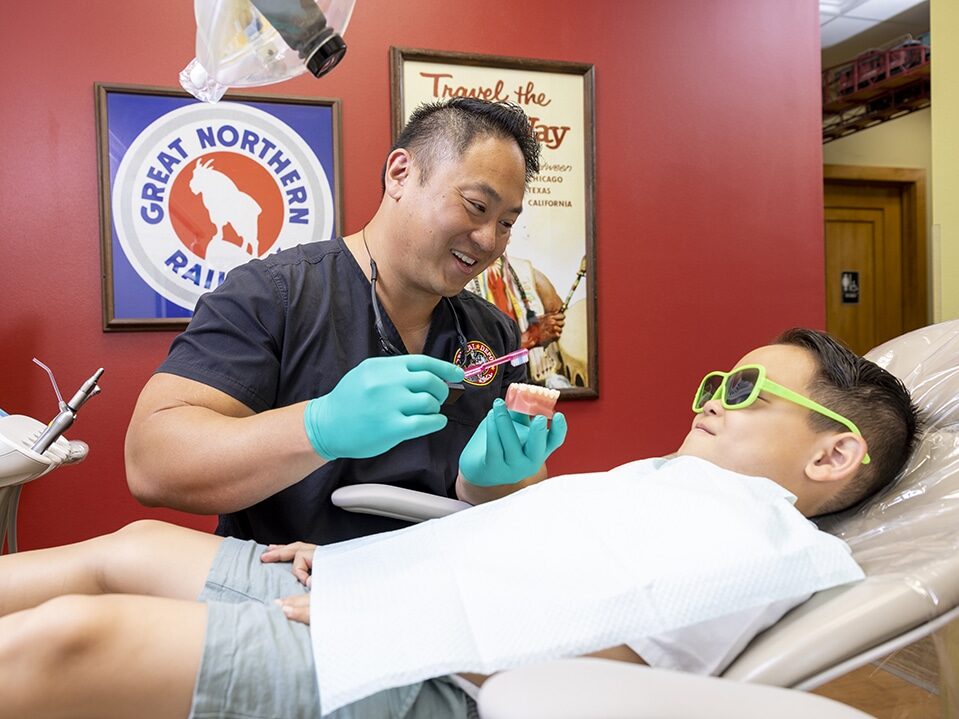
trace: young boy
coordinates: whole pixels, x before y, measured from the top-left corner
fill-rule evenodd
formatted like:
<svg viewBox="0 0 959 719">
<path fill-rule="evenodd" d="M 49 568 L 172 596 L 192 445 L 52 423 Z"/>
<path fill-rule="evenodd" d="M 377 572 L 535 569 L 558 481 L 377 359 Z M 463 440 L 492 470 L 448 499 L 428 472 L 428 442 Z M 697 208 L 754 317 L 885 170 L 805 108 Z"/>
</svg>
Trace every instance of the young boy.
<svg viewBox="0 0 959 719">
<path fill-rule="evenodd" d="M 458 642 L 474 634 L 488 649 L 482 672 L 545 658 L 588 654 L 710 673 L 718 672 L 756 634 L 812 592 L 862 577 L 842 541 L 817 531 L 804 517 L 849 507 L 892 481 L 907 460 L 917 432 L 917 414 L 901 382 L 818 331 L 794 330 L 743 357 L 732 372 L 709 373 L 695 396 L 693 425 L 674 459 L 638 461 L 605 473 L 554 478 L 495 502 L 398 532 L 321 548 L 300 544 L 269 548 L 153 522 L 138 522 L 114 534 L 69 546 L 0 557 L 0 717 L 311 717 L 327 713 L 349 696 L 363 697 L 333 712 L 336 717 L 467 716 L 473 706 L 458 681 L 441 674 L 469 672 L 478 666 Z M 358 618 L 379 613 L 408 615 L 421 644 L 441 650 L 420 681 L 402 682 L 414 674 L 401 666 L 391 678 L 356 679 L 350 671 L 376 673 L 376 662 L 403 656 L 405 625 L 376 641 Z M 430 576 L 457 550 L 459 585 Z M 510 638 L 487 628 L 491 618 L 521 635 L 522 657 L 511 656 Z M 607 566 L 611 575 L 630 579 L 606 592 Z M 608 499 L 609 517 L 593 506 L 594 498 Z M 575 525 L 551 512 L 577 511 Z M 332 692 L 317 688 L 334 673 Z M 594 592 L 577 604 L 580 586 Z M 311 578 L 313 643 L 309 634 Z M 451 624 L 450 617 L 463 619 L 465 630 Z M 471 588 L 460 605 L 451 598 Z M 615 520 L 618 503 L 627 521 Z M 428 544 L 434 533 L 444 544 Z"/>
</svg>

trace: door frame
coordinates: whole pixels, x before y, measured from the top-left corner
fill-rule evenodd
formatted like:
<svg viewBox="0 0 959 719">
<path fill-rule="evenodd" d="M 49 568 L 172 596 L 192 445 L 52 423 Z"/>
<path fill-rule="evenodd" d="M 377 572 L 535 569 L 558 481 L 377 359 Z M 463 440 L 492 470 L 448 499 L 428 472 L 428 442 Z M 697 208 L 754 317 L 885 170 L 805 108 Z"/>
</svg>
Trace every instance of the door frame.
<svg viewBox="0 0 959 719">
<path fill-rule="evenodd" d="M 824 164 L 823 169 L 824 187 L 827 182 L 899 187 L 902 198 L 902 258 L 901 277 L 903 292 L 902 320 L 906 331 L 929 325 L 928 251 L 926 221 L 926 171 L 922 169 Z M 916 287 L 917 293 L 908 292 L 907 287 Z"/>
</svg>

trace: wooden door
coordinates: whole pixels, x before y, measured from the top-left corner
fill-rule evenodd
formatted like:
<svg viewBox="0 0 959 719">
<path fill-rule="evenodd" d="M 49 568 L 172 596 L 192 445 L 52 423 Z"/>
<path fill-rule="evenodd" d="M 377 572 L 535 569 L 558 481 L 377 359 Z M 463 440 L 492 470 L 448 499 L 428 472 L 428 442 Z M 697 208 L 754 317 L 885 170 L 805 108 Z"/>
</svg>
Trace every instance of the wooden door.
<svg viewBox="0 0 959 719">
<path fill-rule="evenodd" d="M 827 330 L 847 343 L 852 349 L 861 354 L 881 343 L 906 331 L 903 314 L 903 200 L 901 187 L 894 185 L 827 182 L 825 186 L 825 251 Z"/>
</svg>

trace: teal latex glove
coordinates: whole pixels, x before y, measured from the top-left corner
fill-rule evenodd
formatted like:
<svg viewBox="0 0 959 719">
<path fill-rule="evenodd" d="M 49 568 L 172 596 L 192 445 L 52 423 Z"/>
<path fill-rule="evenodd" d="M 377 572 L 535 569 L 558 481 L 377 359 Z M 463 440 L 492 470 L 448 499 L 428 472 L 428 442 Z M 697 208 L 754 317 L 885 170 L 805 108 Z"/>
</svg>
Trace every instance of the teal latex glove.
<svg viewBox="0 0 959 719">
<path fill-rule="evenodd" d="M 304 417 L 306 432 L 315 451 L 326 460 L 372 457 L 387 451 L 401 442 L 437 431 L 446 426 L 447 418 L 439 410 L 450 392 L 446 382 L 460 382 L 463 378 L 463 369 L 447 362 L 423 355 L 403 355 L 367 359 L 348 372 L 328 394 L 310 401 L 307 405 Z"/>
<path fill-rule="evenodd" d="M 548 428 L 545 416 L 530 417 L 524 414 L 508 411 L 502 399 L 496 399 L 491 410 L 480 424 L 462 452 L 460 459 L 460 472 L 467 481 L 477 486 L 490 486 L 514 484 L 536 473 L 550 454 L 562 444 L 567 434 L 567 424 L 563 413 L 555 413 Z"/>
</svg>

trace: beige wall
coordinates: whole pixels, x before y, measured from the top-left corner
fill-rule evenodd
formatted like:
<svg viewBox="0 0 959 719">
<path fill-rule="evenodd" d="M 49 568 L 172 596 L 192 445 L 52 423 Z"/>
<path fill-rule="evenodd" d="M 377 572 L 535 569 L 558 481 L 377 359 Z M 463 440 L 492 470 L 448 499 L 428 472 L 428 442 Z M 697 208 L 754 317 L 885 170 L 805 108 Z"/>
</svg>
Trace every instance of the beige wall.
<svg viewBox="0 0 959 719">
<path fill-rule="evenodd" d="M 926 169 L 927 179 L 931 179 L 929 173 L 931 169 L 931 109 L 924 109 L 823 145 L 823 160 L 825 164 L 843 164 Z"/>
<path fill-rule="evenodd" d="M 937 310 L 936 319 L 959 319 L 959 199 L 959 85 L 959 4 L 954 0 L 931 0 L 931 28 L 933 49 L 931 130 L 932 144 L 935 159 L 932 176 L 933 231 L 931 237 L 933 254 L 937 259 L 933 276 L 938 292 L 934 298 Z"/>
<path fill-rule="evenodd" d="M 925 170 L 927 179 L 926 216 L 927 237 L 932 238 L 931 226 L 933 221 L 932 202 L 930 186 L 932 182 L 932 158 L 931 109 L 924 109 L 823 145 L 823 164 L 857 165 L 919 169 Z M 929 315 L 932 321 L 937 321 L 938 316 L 939 278 L 939 263 L 936 248 L 930 241 L 929 263 L 929 286 L 930 300 Z"/>
</svg>

